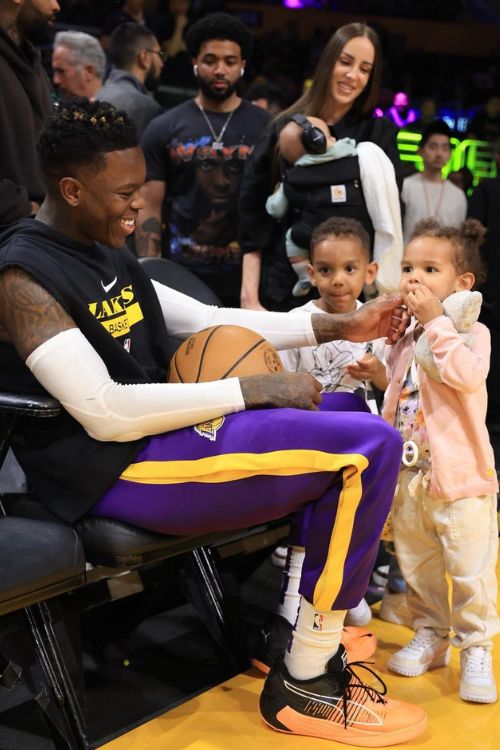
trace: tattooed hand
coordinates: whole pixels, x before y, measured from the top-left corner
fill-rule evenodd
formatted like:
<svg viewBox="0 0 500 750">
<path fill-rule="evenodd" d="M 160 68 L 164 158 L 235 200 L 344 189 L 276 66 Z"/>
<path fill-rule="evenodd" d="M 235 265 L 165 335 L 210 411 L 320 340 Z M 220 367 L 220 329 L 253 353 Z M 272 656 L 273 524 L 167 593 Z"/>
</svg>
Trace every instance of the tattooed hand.
<svg viewBox="0 0 500 750">
<path fill-rule="evenodd" d="M 322 386 L 312 375 L 305 373 L 280 373 L 276 374 L 240 377 L 240 384 L 246 408 L 279 407 L 289 407 L 301 409 L 317 409 L 317 405 L 322 401 L 321 390 Z"/>
<path fill-rule="evenodd" d="M 403 335 L 410 322 L 410 317 L 407 310 L 403 305 L 401 295 L 381 295 L 375 299 L 368 302 L 354 312 L 342 315 L 312 314 L 313 329 L 318 343 L 340 339 L 356 342 L 368 341 L 383 337 L 388 344 L 393 344 Z"/>
</svg>

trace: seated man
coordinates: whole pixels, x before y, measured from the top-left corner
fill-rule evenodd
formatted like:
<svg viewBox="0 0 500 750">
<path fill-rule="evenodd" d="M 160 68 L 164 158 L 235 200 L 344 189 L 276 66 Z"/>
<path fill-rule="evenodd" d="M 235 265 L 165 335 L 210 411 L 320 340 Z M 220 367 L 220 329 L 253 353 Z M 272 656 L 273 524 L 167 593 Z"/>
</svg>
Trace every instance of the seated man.
<svg viewBox="0 0 500 750">
<path fill-rule="evenodd" d="M 421 708 L 383 697 L 384 693 L 365 686 L 346 665 L 345 650 L 340 641 L 345 612 L 358 602 L 365 591 L 394 490 L 401 456 L 399 435 L 374 414 L 318 411 L 321 385 L 309 374 L 285 373 L 244 377 L 200 384 L 167 384 L 166 333 L 184 337 L 209 325 L 229 323 L 253 328 L 280 349 L 336 339 L 367 340 L 384 335 L 394 342 L 408 324 L 398 298 L 380 298 L 349 315 L 292 315 L 208 307 L 151 280 L 123 242 L 135 227 L 146 169 L 132 121 L 107 103 L 82 101 L 62 105 L 46 126 L 39 147 L 48 193 L 36 219 L 23 219 L 0 236 L 0 336 L 2 341 L 0 385 L 13 391 L 46 390 L 64 405 L 61 419 L 42 421 L 25 431 L 16 453 L 37 495 L 52 511 L 70 523 L 87 513 L 106 516 L 162 533 L 183 535 L 245 527 L 310 507 L 309 524 L 301 587 L 301 608 L 289 651 L 273 666 L 263 689 L 260 709 L 266 723 L 278 730 L 369 746 L 399 743 L 423 732 L 427 717 Z M 211 440 L 195 425 L 217 417 Z"/>
</svg>

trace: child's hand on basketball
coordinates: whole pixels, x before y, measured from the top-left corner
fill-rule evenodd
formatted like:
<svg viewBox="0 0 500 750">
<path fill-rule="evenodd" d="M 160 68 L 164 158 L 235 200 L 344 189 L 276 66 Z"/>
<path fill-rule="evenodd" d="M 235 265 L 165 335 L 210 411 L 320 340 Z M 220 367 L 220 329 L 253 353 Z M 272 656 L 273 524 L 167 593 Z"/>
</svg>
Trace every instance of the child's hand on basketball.
<svg viewBox="0 0 500 750">
<path fill-rule="evenodd" d="M 369 381 L 381 390 L 385 390 L 387 386 L 387 381 L 385 367 L 383 363 L 372 353 L 367 353 L 354 362 L 345 366 L 345 372 L 352 377 L 361 381 Z"/>
<path fill-rule="evenodd" d="M 322 399 L 321 392 L 322 386 L 313 376 L 307 373 L 276 373 L 278 374 L 240 377 L 240 384 L 246 408 L 279 407 L 286 407 L 317 410 L 318 406 Z"/>
</svg>

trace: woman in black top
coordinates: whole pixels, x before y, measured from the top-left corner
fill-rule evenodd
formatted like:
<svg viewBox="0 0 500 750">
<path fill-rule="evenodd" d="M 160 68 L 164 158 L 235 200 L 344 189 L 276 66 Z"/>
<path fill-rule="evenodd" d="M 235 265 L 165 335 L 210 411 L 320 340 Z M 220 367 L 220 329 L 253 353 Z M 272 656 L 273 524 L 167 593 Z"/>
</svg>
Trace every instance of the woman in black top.
<svg viewBox="0 0 500 750">
<path fill-rule="evenodd" d="M 372 114 L 379 96 L 382 61 L 379 38 L 374 30 L 362 23 L 352 23 L 338 29 L 327 44 L 319 61 L 311 87 L 297 102 L 279 116 L 263 134 L 246 166 L 240 194 L 240 244 L 243 254 L 243 277 L 241 295 L 241 307 L 260 309 L 259 290 L 264 306 L 277 310 L 287 310 L 297 304 L 297 299 L 291 296 L 291 290 L 296 279 L 286 256 L 284 243 L 285 223 L 279 225 L 266 214 L 265 201 L 287 166 L 282 159 L 277 166 L 276 152 L 277 134 L 295 112 L 318 117 L 326 121 L 333 136 L 338 139 L 349 137 L 357 142 L 370 141 L 382 148 L 393 163 L 398 178 L 401 172 L 396 140 L 397 128 L 385 118 L 373 118 Z M 367 210 L 363 199 L 360 220 L 366 225 Z M 335 178 L 335 162 L 332 162 L 332 185 L 337 184 Z M 350 178 L 359 181 L 359 171 Z M 367 230 L 373 234 L 373 228 L 367 225 Z M 351 160 L 355 168 L 357 160 Z"/>
</svg>

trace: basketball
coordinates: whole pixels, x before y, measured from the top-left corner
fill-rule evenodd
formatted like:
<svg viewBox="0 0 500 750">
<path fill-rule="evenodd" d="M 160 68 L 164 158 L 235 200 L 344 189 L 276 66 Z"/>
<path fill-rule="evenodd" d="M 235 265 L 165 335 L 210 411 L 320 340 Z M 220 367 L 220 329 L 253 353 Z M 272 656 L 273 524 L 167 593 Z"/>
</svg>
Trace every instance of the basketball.
<svg viewBox="0 0 500 750">
<path fill-rule="evenodd" d="M 261 374 L 274 374 L 282 371 L 283 367 L 278 354 L 272 345 L 256 332 L 240 326 L 222 325 L 204 329 L 192 335 L 182 343 L 173 356 L 170 364 L 168 380 L 172 383 L 191 383 L 213 381 L 233 377 Z"/>
</svg>

